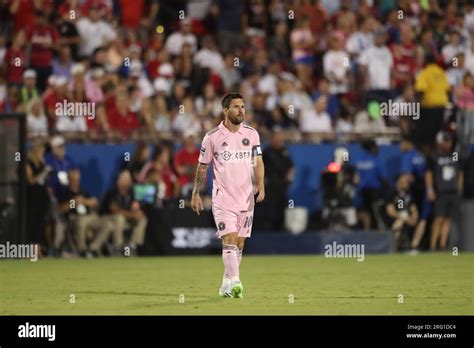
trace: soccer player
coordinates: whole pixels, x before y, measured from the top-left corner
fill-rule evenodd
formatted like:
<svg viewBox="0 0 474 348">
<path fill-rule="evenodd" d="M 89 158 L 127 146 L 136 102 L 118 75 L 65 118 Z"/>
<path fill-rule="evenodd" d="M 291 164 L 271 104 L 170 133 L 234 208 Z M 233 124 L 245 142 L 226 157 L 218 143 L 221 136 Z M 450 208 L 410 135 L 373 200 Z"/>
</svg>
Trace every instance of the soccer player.
<svg viewBox="0 0 474 348">
<path fill-rule="evenodd" d="M 239 270 L 245 239 L 251 236 L 251 231 L 255 201 L 258 203 L 263 201 L 265 196 L 264 179 L 264 167 L 258 131 L 243 123 L 245 116 L 245 108 L 242 96 L 236 93 L 228 93 L 221 102 L 225 119 L 220 125 L 207 133 L 203 139 L 195 179 L 191 202 L 192 209 L 198 214 L 203 208 L 200 192 L 201 187 L 205 181 L 208 165 L 212 163 L 213 173 L 212 210 L 217 229 L 216 235 L 222 240 L 222 257 L 224 265 L 224 274 L 222 284 L 219 290 L 219 296 L 225 297 L 243 298 L 243 288 L 239 275 Z"/>
</svg>

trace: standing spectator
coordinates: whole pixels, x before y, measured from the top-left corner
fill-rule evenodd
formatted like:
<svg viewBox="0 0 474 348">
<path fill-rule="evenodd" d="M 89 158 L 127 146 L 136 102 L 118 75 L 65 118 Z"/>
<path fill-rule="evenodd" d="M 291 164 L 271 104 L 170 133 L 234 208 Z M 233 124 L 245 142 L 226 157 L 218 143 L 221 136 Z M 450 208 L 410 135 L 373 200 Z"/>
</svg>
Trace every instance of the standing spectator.
<svg viewBox="0 0 474 348">
<path fill-rule="evenodd" d="M 13 29 L 14 32 L 18 32 L 23 29 L 27 29 L 33 25 L 35 20 L 35 12 L 41 10 L 42 5 L 43 1 L 19 0 L 13 0 L 9 2 L 9 10 L 13 17 L 14 26 Z"/>
<path fill-rule="evenodd" d="M 52 72 L 52 68 L 53 50 L 57 48 L 59 38 L 59 34 L 55 27 L 49 24 L 48 20 L 43 11 L 36 11 L 35 24 L 27 31 L 27 36 L 31 52 L 30 63 L 30 67 L 36 71 L 38 82 L 38 87 L 40 91 L 44 91 L 49 76 Z"/>
<path fill-rule="evenodd" d="M 355 164 L 360 179 L 358 189 L 359 198 L 358 206 L 359 212 L 358 214 L 364 229 L 367 230 L 373 227 L 372 221 L 376 218 L 378 227 L 381 228 L 380 224 L 378 220 L 380 206 L 383 204 L 383 190 L 384 186 L 388 186 L 386 177 L 385 168 L 378 157 L 378 147 L 373 140 L 363 140 L 362 145 L 363 151 L 361 156 Z"/>
<path fill-rule="evenodd" d="M 181 29 L 180 31 L 174 32 L 170 35 L 166 41 L 165 46 L 166 50 L 172 55 L 179 55 L 182 53 L 183 45 L 188 43 L 191 47 L 191 51 L 194 55 L 197 49 L 197 40 L 191 29 L 191 19 L 187 18 L 180 21 Z"/>
<path fill-rule="evenodd" d="M 351 55 L 351 58 L 357 59 L 360 54 L 373 45 L 373 32 L 375 21 L 373 17 L 365 17 L 360 25 L 360 29 L 349 36 L 346 42 L 345 47 L 346 51 Z"/>
<path fill-rule="evenodd" d="M 393 59 L 390 51 L 385 44 L 386 38 L 386 34 L 384 29 L 378 29 L 374 34 L 374 45 L 364 50 L 359 58 L 359 63 L 362 67 L 365 83 L 366 91 L 365 100 L 376 100 L 380 102 L 383 102 L 391 98 L 391 72 L 393 65 Z"/>
<path fill-rule="evenodd" d="M 92 55 L 97 48 L 109 45 L 107 44 L 116 39 L 116 33 L 110 24 L 102 19 L 101 20 L 101 15 L 97 6 L 91 6 L 89 10 L 88 16 L 81 17 L 77 22 L 77 29 L 81 37 L 80 56 L 84 57 Z"/>
<path fill-rule="evenodd" d="M 242 0 L 217 0 L 218 7 L 217 11 L 219 40 L 219 46 L 224 53 L 225 54 L 242 48 L 244 43 L 243 26 L 242 27 L 243 20 L 242 16 L 245 4 Z"/>
<path fill-rule="evenodd" d="M 297 20 L 295 28 L 292 31 L 290 35 L 290 40 L 292 51 L 292 58 L 295 65 L 296 73 L 300 81 L 302 81 L 306 86 L 310 86 L 310 78 L 313 72 L 314 58 L 314 48 L 315 40 L 309 26 L 309 21 L 307 17 L 303 17 Z"/>
<path fill-rule="evenodd" d="M 416 122 L 414 138 L 419 145 L 432 147 L 434 143 L 437 132 L 441 129 L 443 123 L 444 113 L 444 109 L 448 101 L 448 94 L 450 87 L 445 71 L 437 64 L 434 56 L 431 55 L 427 57 L 427 64 L 423 70 L 421 70 L 416 80 L 415 89 L 418 94 L 419 99 L 421 99 L 420 117 Z"/>
<path fill-rule="evenodd" d="M 442 56 L 443 54 L 444 63 L 448 66 L 452 66 L 453 64 L 453 58 L 455 58 L 458 54 L 463 53 L 464 53 L 465 49 L 465 45 L 461 44 L 461 36 L 459 32 L 455 30 L 453 30 L 450 34 L 449 39 L 449 43 L 445 45 L 442 49 Z"/>
<path fill-rule="evenodd" d="M 57 29 L 60 35 L 59 42 L 61 46 L 65 46 L 69 47 L 70 54 L 73 60 L 79 60 L 79 45 L 81 42 L 81 38 L 77 29 L 76 24 L 76 19 L 80 18 L 79 11 L 73 9 L 62 11 L 62 14 L 60 10 L 60 16 L 57 23 Z M 71 10 L 77 12 L 74 12 L 75 16 L 71 16 Z"/>
<path fill-rule="evenodd" d="M 5 58 L 6 72 L 7 84 L 14 85 L 19 87 L 22 83 L 22 79 L 25 65 L 26 65 L 26 57 L 24 48 L 26 40 L 25 32 L 22 30 L 15 34 L 12 43 L 11 47 L 6 51 Z"/>
<path fill-rule="evenodd" d="M 193 184 L 196 167 L 197 162 L 198 164 L 199 151 L 196 145 L 196 133 L 189 129 L 183 133 L 183 139 L 184 139 L 182 148 L 175 153 L 173 162 L 177 175 L 178 182 L 181 187 L 181 194 L 184 198 L 190 196 Z"/>
<path fill-rule="evenodd" d="M 285 209 L 288 203 L 288 198 L 287 196 L 288 188 L 294 178 L 295 172 L 294 165 L 289 152 L 284 143 L 284 135 L 280 132 L 273 132 L 270 146 L 263 151 L 263 159 L 266 167 L 265 176 L 265 185 L 267 189 L 267 195 L 264 204 L 264 216 L 266 229 L 276 231 L 281 231 L 284 227 L 284 223 Z"/>
<path fill-rule="evenodd" d="M 429 159 L 426 174 L 426 186 L 429 200 L 434 203 L 434 220 L 432 226 L 430 242 L 430 249 L 434 251 L 439 247 L 442 251 L 446 248 L 453 218 L 457 212 L 460 196 L 463 191 L 464 177 L 460 162 L 453 157 L 453 142 L 450 134 L 445 132 L 439 132 L 436 137 L 438 147 L 436 153 Z"/>
<path fill-rule="evenodd" d="M 51 236 L 46 236 L 47 216 L 51 207 L 51 203 L 46 183 L 48 176 L 51 171 L 51 167 L 47 166 L 43 158 L 44 154 L 44 145 L 41 141 L 37 140 L 33 142 L 31 149 L 28 153 L 27 161 L 25 166 L 27 187 L 26 185 L 26 228 L 29 236 L 29 240 L 40 244 L 44 252 L 48 251 L 44 248 L 52 247 Z"/>
<path fill-rule="evenodd" d="M 462 81 L 459 86 L 455 89 L 454 94 L 456 98 L 456 105 L 458 109 L 456 119 L 458 142 L 457 146 L 459 150 L 460 155 L 463 159 L 469 156 L 471 145 L 474 144 L 474 76 L 467 72 L 464 76 Z"/>
<path fill-rule="evenodd" d="M 323 137 L 328 138 L 332 132 L 331 118 L 327 112 L 327 100 L 326 96 L 320 96 L 314 103 L 314 108 L 306 109 L 302 109 L 300 116 L 300 130 L 304 133 L 327 133 Z"/>
<path fill-rule="evenodd" d="M 126 245 L 129 249 L 124 252 L 130 251 L 130 255 L 136 255 L 137 248 L 142 245 L 145 237 L 147 222 L 147 218 L 137 202 L 133 200 L 132 183 L 132 178 L 128 170 L 122 170 L 118 175 L 116 182 L 113 188 L 106 193 L 103 198 L 99 209 L 99 213 L 107 223 L 111 222 L 114 227 L 113 240 L 114 254 L 119 255 L 124 245 L 124 231 L 130 227 L 132 231 L 130 239 Z"/>
<path fill-rule="evenodd" d="M 323 66 L 324 76 L 329 80 L 329 93 L 338 95 L 347 93 L 349 90 L 350 58 L 348 54 L 343 49 L 343 37 L 341 33 L 335 31 L 330 38 L 330 49 L 323 55 Z"/>
</svg>

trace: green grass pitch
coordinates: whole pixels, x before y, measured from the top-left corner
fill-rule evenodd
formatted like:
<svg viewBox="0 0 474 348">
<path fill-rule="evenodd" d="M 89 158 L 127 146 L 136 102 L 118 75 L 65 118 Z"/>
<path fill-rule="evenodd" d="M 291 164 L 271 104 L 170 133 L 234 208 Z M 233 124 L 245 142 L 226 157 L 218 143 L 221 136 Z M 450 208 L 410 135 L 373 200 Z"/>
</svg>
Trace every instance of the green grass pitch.
<svg viewBox="0 0 474 348">
<path fill-rule="evenodd" d="M 244 287 L 245 299 L 221 299 L 217 294 L 221 279 L 223 266 L 220 256 L 212 256 L 76 259 L 40 259 L 37 263 L 26 260 L 0 260 L 0 315 L 231 315 L 458 315 L 474 315 L 474 253 L 461 253 L 457 257 L 448 253 L 411 256 L 399 254 L 393 255 L 366 255 L 365 260 L 326 258 L 321 255 L 307 256 L 244 256 L 241 267 L 241 277 Z M 69 303 L 74 298 L 76 303 Z"/>
</svg>

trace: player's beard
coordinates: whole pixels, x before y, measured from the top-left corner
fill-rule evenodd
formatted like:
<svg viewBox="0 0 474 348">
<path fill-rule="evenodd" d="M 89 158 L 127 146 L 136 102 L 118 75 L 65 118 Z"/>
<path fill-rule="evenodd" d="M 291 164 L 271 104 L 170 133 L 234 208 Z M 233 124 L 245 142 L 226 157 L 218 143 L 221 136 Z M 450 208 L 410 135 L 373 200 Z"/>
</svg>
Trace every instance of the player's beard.
<svg viewBox="0 0 474 348">
<path fill-rule="evenodd" d="M 242 115 L 242 119 L 239 119 L 239 115 L 233 116 L 231 118 L 230 114 L 228 118 L 231 123 L 235 125 L 239 125 L 244 121 L 244 117 Z"/>
</svg>

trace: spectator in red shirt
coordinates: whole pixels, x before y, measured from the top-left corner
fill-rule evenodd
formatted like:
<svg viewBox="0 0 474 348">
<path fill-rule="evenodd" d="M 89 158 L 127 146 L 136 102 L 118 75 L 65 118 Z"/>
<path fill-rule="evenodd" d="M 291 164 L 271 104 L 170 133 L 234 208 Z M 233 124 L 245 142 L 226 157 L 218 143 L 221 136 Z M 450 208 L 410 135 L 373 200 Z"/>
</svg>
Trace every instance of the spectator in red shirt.
<svg viewBox="0 0 474 348">
<path fill-rule="evenodd" d="M 56 103 L 63 103 L 64 100 L 70 99 L 67 88 L 67 81 L 65 77 L 50 77 L 51 84 L 51 88 L 46 89 L 42 96 L 45 105 L 46 111 L 48 118 L 48 126 L 51 132 L 54 128 L 57 120 L 56 109 Z"/>
<path fill-rule="evenodd" d="M 25 61 L 25 52 L 24 48 L 26 36 L 25 37 L 25 32 L 22 30 L 15 34 L 11 48 L 6 52 L 5 59 L 5 64 L 7 68 L 7 83 L 14 85 L 20 86 L 22 83 L 22 76 L 24 71 Z"/>
<path fill-rule="evenodd" d="M 109 126 L 112 131 L 117 131 L 123 134 L 127 134 L 139 128 L 140 128 L 140 123 L 138 118 L 136 114 L 129 110 L 128 105 L 128 94 L 123 91 L 119 91 L 114 98 L 114 102 L 111 107 L 107 109 L 107 119 Z"/>
<path fill-rule="evenodd" d="M 183 145 L 181 149 L 177 151 L 174 157 L 174 166 L 177 173 L 179 183 L 181 187 L 181 193 L 184 198 L 190 195 L 192 189 L 194 176 L 196 169 L 198 161 L 199 155 L 199 151 L 196 145 L 196 134 L 193 130 L 188 130 L 184 132 L 183 137 L 184 138 Z"/>
<path fill-rule="evenodd" d="M 23 29 L 27 29 L 33 25 L 35 20 L 35 11 L 41 9 L 42 5 L 42 0 L 11 0 L 9 10 L 13 17 L 14 25 L 13 31 L 16 32 Z"/>
<path fill-rule="evenodd" d="M 59 40 L 59 34 L 55 27 L 50 24 L 42 11 L 37 11 L 36 14 L 35 24 L 29 29 L 27 35 L 31 50 L 30 66 L 37 72 L 37 79 L 39 91 L 44 91 L 46 86 L 48 77 L 52 74 L 52 69 L 53 49 L 55 49 Z"/>
</svg>

